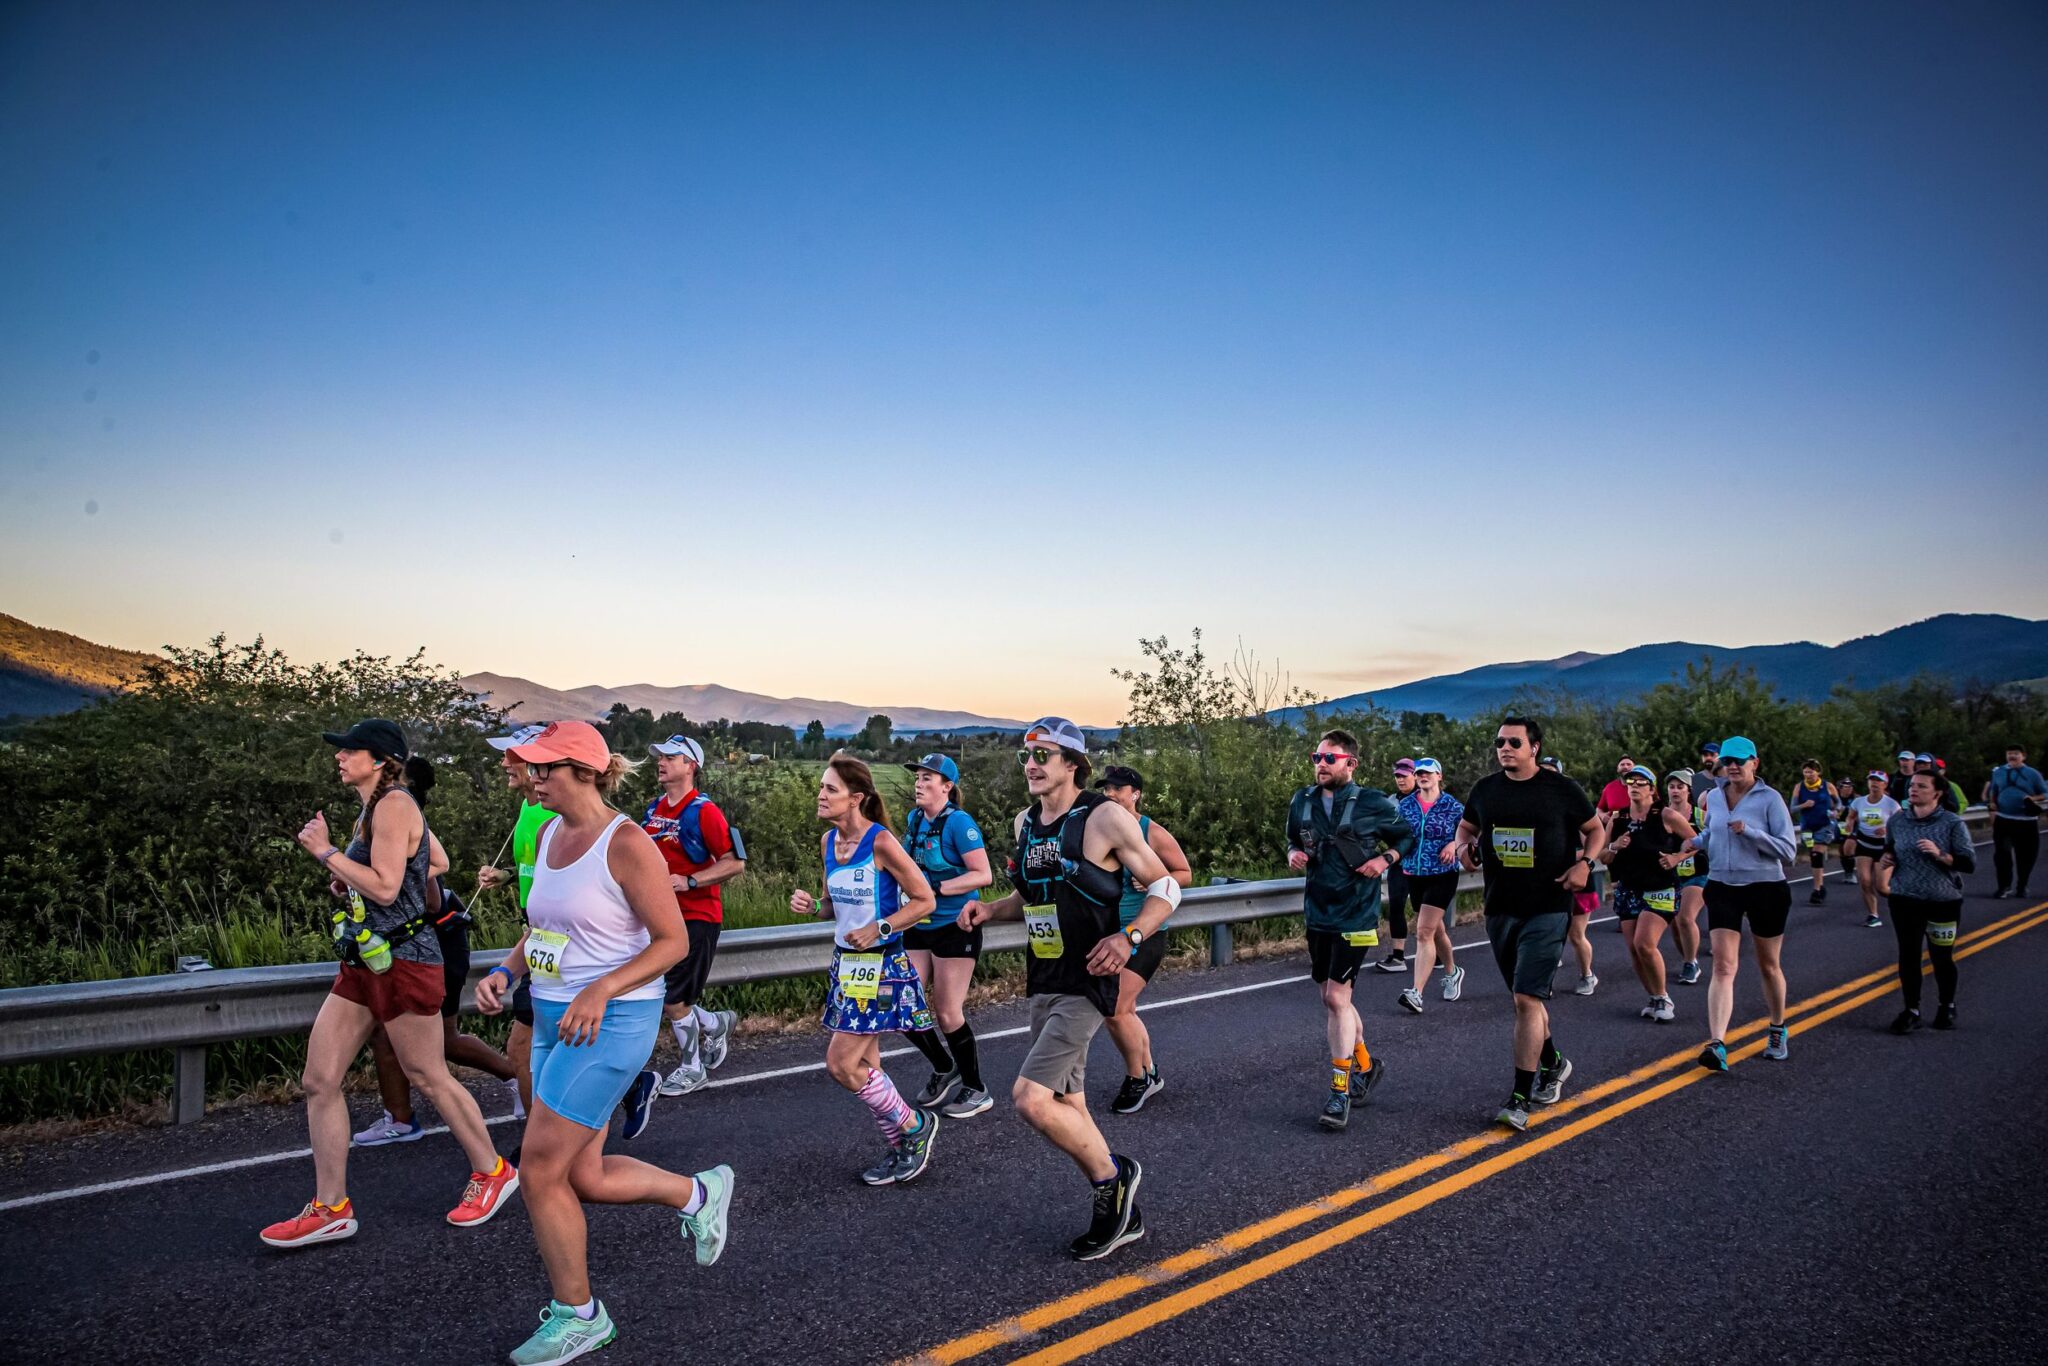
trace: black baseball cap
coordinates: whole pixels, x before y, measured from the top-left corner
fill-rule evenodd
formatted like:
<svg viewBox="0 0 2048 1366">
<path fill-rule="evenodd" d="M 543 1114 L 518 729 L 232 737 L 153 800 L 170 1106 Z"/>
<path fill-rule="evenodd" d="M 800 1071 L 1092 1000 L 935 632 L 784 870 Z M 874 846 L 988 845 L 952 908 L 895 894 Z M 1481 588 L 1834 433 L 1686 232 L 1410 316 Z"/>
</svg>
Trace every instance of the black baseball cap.
<svg viewBox="0 0 2048 1366">
<path fill-rule="evenodd" d="M 1113 786 L 1120 787 L 1127 787 L 1142 791 L 1143 787 L 1142 777 L 1134 768 L 1119 765 L 1109 767 L 1095 785 L 1098 790 Z"/>
<path fill-rule="evenodd" d="M 394 721 L 378 718 L 368 718 L 357 722 L 345 732 L 322 732 L 322 739 L 338 748 L 365 750 L 380 759 L 405 760 L 409 754 L 409 748 L 402 729 Z"/>
</svg>

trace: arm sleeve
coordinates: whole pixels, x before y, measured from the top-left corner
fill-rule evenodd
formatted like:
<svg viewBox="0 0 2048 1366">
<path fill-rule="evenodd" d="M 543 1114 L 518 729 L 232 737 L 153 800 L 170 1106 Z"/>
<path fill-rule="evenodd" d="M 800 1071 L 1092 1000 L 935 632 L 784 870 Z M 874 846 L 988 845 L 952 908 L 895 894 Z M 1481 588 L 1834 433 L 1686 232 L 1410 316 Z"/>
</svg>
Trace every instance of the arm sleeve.
<svg viewBox="0 0 2048 1366">
<path fill-rule="evenodd" d="M 1975 848 L 1966 823 L 1959 818 L 1950 825 L 1950 853 L 1952 857 L 1954 870 L 1963 874 L 1973 873 L 1977 866 Z"/>
</svg>

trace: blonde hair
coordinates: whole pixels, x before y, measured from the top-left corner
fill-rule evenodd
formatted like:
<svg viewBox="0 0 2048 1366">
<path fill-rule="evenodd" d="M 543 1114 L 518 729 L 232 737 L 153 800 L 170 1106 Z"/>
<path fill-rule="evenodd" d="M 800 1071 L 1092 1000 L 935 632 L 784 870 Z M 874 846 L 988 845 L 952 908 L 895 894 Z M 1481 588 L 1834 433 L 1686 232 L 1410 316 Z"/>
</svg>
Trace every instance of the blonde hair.
<svg viewBox="0 0 2048 1366">
<path fill-rule="evenodd" d="M 617 791 L 624 779 L 639 768 L 641 764 L 615 752 L 610 754 L 608 763 L 603 771 L 595 775 L 594 782 L 600 794 L 608 799 Z"/>
</svg>

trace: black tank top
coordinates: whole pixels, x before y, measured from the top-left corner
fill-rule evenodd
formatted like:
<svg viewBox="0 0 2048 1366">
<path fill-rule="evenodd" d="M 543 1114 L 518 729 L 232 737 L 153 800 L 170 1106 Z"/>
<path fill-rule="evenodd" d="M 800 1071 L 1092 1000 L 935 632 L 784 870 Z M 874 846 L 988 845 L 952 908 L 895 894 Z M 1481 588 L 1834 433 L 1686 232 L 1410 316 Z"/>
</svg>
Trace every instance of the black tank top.
<svg viewBox="0 0 2048 1366">
<path fill-rule="evenodd" d="M 426 886 L 431 850 L 429 831 L 422 811 L 422 830 L 418 846 L 408 857 L 398 891 L 391 903 L 380 903 L 361 897 L 369 928 L 392 941 L 392 955 L 395 960 L 432 964 L 444 961 L 437 936 L 415 932 L 411 937 L 403 937 L 406 926 L 427 923 Z M 360 817 L 344 855 L 354 861 L 368 862 L 371 842 L 364 837 L 371 824 L 371 810 L 366 810 Z"/>
<path fill-rule="evenodd" d="M 1653 809 L 1648 817 L 1639 821 L 1624 815 L 1617 823 L 1617 840 L 1623 833 L 1629 837 L 1629 844 L 1617 854 L 1610 867 L 1610 875 L 1622 886 L 1637 892 L 1661 890 L 1675 886 L 1677 879 L 1675 870 L 1666 870 L 1659 862 L 1659 856 L 1677 852 L 1682 840 L 1665 828 L 1661 809 Z"/>
<path fill-rule="evenodd" d="M 1036 803 L 1026 812 L 1012 875 L 1028 906 L 1051 905 L 1056 909 L 1062 947 L 1058 958 L 1042 958 L 1027 948 L 1027 995 L 1065 994 L 1087 997 L 1105 1017 L 1114 1011 L 1120 985 L 1117 975 L 1097 976 L 1087 971 L 1087 955 L 1103 939 L 1118 932 L 1122 881 L 1121 870 L 1101 868 L 1084 857 L 1085 828 L 1091 811 L 1109 799 L 1096 791 L 1082 791 L 1069 811 L 1055 823 L 1043 823 Z"/>
</svg>

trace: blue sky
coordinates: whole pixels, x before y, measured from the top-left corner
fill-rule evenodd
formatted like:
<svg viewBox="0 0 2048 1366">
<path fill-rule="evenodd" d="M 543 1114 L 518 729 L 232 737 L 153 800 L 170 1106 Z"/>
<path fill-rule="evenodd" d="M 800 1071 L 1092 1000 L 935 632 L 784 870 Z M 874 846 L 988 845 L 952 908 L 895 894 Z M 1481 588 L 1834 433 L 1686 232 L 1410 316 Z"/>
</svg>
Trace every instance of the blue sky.
<svg viewBox="0 0 2048 1366">
<path fill-rule="evenodd" d="M 1948 609 L 2048 615 L 2040 504 L 2048 485 L 2048 18 L 2038 6 L 1257 6 L 113 5 L 12 6 L 0 33 L 0 610 L 120 646 L 263 634 L 295 655 L 409 651 L 553 684 L 713 682 L 764 692 L 1114 720 L 1139 635 L 1241 640 L 1326 695 L 1480 663 L 1666 640 L 1833 642 Z"/>
</svg>

